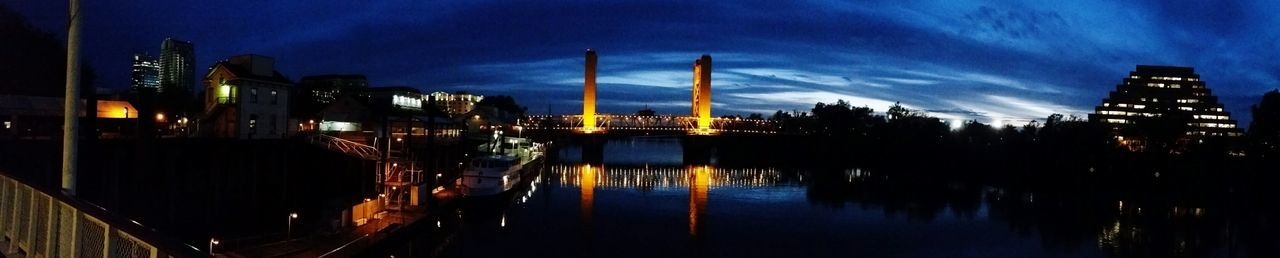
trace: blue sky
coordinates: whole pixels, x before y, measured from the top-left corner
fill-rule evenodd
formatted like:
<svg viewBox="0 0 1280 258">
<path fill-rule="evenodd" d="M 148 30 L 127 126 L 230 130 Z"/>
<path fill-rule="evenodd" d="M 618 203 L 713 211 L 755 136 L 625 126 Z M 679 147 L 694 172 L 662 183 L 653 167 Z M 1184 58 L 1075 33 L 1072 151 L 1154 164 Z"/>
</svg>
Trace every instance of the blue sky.
<svg viewBox="0 0 1280 258">
<path fill-rule="evenodd" d="M 720 115 L 808 109 L 815 103 L 842 99 L 883 112 L 894 101 L 949 120 L 974 119 L 987 123 L 1018 124 L 1054 113 L 1085 115 L 1138 64 L 1193 66 L 1238 120 L 1248 121 L 1248 109 L 1263 92 L 1278 88 L 1280 21 L 1279 1 L 857 1 L 526 1 L 238 1 L 177 2 L 145 0 L 87 1 L 86 50 L 88 61 L 99 71 L 101 87 L 124 88 L 128 83 L 130 53 L 141 50 L 155 54 L 166 35 L 194 42 L 201 71 L 214 61 L 245 52 L 276 57 L 278 69 L 291 78 L 324 73 L 365 73 L 375 86 L 410 86 L 424 89 L 513 95 L 534 113 L 568 113 L 580 111 L 583 52 L 587 47 L 599 51 L 600 110 L 612 113 L 632 113 L 646 105 L 664 113 L 686 113 L 689 109 L 693 60 L 704 53 L 713 55 L 713 114 Z M 10 4 L 46 31 L 58 31 L 65 27 L 65 1 L 21 1 Z"/>
</svg>

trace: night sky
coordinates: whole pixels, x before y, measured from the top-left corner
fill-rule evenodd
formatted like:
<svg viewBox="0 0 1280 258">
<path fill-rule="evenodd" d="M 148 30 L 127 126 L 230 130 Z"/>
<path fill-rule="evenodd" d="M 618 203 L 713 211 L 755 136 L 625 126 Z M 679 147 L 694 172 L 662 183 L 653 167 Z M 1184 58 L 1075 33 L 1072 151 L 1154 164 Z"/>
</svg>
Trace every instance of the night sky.
<svg viewBox="0 0 1280 258">
<path fill-rule="evenodd" d="M 583 51 L 589 48 L 599 51 L 600 110 L 611 113 L 631 113 L 648 105 L 662 113 L 689 113 L 692 61 L 704 52 L 713 55 L 713 114 L 767 113 L 777 109 L 807 111 L 815 103 L 841 99 L 882 112 L 895 101 L 946 119 L 976 119 L 985 123 L 1020 123 L 1058 113 L 1085 115 L 1138 64 L 1193 66 L 1238 120 L 1248 121 L 1248 109 L 1262 93 L 1278 87 L 1280 1 L 1094 1 L 1018 1 L 1012 4 L 965 0 L 836 2 L 832 1 L 646 1 L 627 4 L 601 1 L 332 1 L 192 1 L 86 1 L 85 51 L 87 60 L 100 72 L 99 87 L 123 89 L 128 86 L 131 52 L 142 51 L 156 55 L 166 35 L 195 43 L 200 75 L 213 62 L 236 54 L 253 53 L 276 57 L 278 69 L 292 79 L 324 73 L 365 73 L 373 86 L 410 86 L 422 89 L 513 95 L 534 114 L 580 112 Z M 6 1 L 42 29 L 64 35 L 66 1 Z"/>
</svg>

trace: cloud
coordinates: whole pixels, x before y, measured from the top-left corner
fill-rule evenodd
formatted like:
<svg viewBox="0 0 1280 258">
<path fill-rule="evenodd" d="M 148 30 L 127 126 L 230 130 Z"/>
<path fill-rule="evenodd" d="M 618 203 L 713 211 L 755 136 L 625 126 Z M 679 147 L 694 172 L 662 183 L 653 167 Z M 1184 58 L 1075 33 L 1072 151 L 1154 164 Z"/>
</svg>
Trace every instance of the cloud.
<svg viewBox="0 0 1280 258">
<path fill-rule="evenodd" d="M 845 99 L 877 108 L 896 101 L 953 119 L 1006 120 L 1042 119 L 1048 113 L 1082 114 L 1092 109 L 1137 64 L 1193 65 L 1239 120 L 1247 120 L 1247 101 L 1280 84 L 1280 53 L 1274 47 L 1280 36 L 1270 25 L 1280 23 L 1280 4 L 1270 1 L 1187 2 L 1086 0 L 1063 2 L 997 2 L 973 0 L 934 2 L 892 1 L 735 1 L 695 2 L 667 0 L 636 2 L 585 1 L 535 2 L 469 1 L 382 1 L 374 3 L 261 1 L 233 0 L 196 6 L 156 0 L 139 0 L 126 5 L 94 4 L 86 8 L 95 19 L 85 36 L 87 60 L 100 71 L 102 86 L 120 88 L 128 82 L 127 55 L 140 49 L 156 53 L 159 41 L 170 34 L 196 43 L 198 62 L 203 66 L 235 54 L 256 53 L 274 56 L 280 69 L 290 77 L 327 73 L 364 73 L 374 86 L 407 85 L 428 89 L 467 90 L 483 94 L 510 94 L 532 108 L 570 113 L 581 96 L 583 49 L 592 48 L 599 52 L 601 97 L 626 101 L 602 106 L 607 112 L 633 112 L 640 103 L 655 103 L 659 112 L 688 112 L 675 104 L 687 101 L 692 78 L 691 61 L 703 54 L 712 54 L 715 114 L 769 110 L 807 110 L 815 102 Z M 14 4 L 48 31 L 63 29 L 65 3 L 19 2 Z"/>
</svg>

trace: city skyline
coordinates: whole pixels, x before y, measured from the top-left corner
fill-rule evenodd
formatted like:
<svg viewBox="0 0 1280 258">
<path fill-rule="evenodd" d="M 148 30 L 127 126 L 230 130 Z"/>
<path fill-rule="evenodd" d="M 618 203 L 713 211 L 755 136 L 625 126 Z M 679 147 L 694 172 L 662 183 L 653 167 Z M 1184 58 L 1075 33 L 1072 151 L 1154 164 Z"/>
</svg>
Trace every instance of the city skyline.
<svg viewBox="0 0 1280 258">
<path fill-rule="evenodd" d="M 261 53 L 279 58 L 280 69 L 295 79 L 308 75 L 332 73 L 365 73 L 373 86 L 408 85 L 431 91 L 468 91 L 491 95 L 513 95 L 533 113 L 574 113 L 579 105 L 581 50 L 588 48 L 599 50 L 600 112 L 628 114 L 648 105 L 662 113 L 684 113 L 689 84 L 688 59 L 705 53 L 717 56 L 715 115 L 767 113 L 777 109 L 807 111 L 815 103 L 842 99 L 883 112 L 895 101 L 948 120 L 975 119 L 981 122 L 1040 120 L 1052 112 L 1084 116 L 1136 64 L 1195 66 L 1225 105 L 1247 128 L 1247 107 L 1276 85 L 1275 66 L 1266 62 L 1277 54 L 1263 44 L 1278 34 L 1264 29 L 1272 3 L 1181 4 L 1151 9 L 1143 2 L 1111 3 L 1098 2 L 1056 6 L 956 2 L 945 5 L 870 3 L 848 4 L 814 3 L 731 3 L 684 5 L 672 3 L 629 4 L 575 3 L 560 5 L 525 3 L 519 8 L 489 3 L 461 3 L 434 5 L 381 5 L 320 4 L 303 7 L 257 3 L 208 7 L 166 3 L 139 2 L 136 6 L 91 6 L 87 26 L 108 26 L 86 33 L 86 42 L 107 39 L 93 31 L 114 31 L 109 44 L 86 44 L 86 60 L 102 73 L 98 86 L 119 89 L 127 87 L 127 66 L 105 66 L 170 35 L 196 44 L 196 56 L 218 57 L 246 53 Z M 16 4 L 16 8 L 44 30 L 56 32 L 64 18 L 65 3 Z M 244 12 L 281 13 L 273 18 L 230 19 L 225 17 L 204 18 L 213 25 L 189 21 L 203 19 L 197 8 L 230 8 Z M 132 15 L 134 19 L 97 25 L 92 20 Z M 489 20 L 494 15 L 526 18 L 517 23 Z M 216 59 L 205 59 L 196 64 L 199 74 Z M 139 30 L 114 29 L 110 26 L 132 26 Z M 714 12 L 723 9 L 741 10 L 733 14 Z"/>
</svg>

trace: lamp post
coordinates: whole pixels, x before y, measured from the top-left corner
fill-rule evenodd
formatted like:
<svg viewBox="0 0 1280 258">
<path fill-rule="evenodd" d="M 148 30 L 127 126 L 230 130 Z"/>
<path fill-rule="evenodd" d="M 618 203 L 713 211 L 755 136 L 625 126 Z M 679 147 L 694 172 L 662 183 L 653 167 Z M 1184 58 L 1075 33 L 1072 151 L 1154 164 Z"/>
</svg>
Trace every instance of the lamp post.
<svg viewBox="0 0 1280 258">
<path fill-rule="evenodd" d="M 209 246 L 208 251 L 211 256 L 215 255 L 214 254 L 214 246 L 220 244 L 220 241 L 215 238 L 211 238 L 209 241 Z"/>
<path fill-rule="evenodd" d="M 293 221 L 298 218 L 298 214 L 295 212 L 291 212 L 288 217 L 288 226 L 287 231 L 286 240 L 291 239 L 292 221 Z"/>
</svg>

